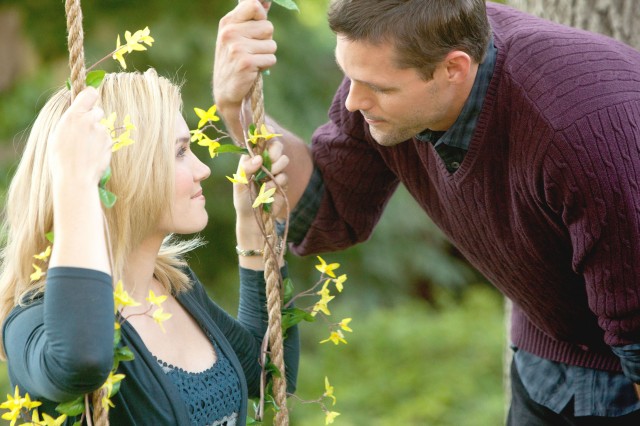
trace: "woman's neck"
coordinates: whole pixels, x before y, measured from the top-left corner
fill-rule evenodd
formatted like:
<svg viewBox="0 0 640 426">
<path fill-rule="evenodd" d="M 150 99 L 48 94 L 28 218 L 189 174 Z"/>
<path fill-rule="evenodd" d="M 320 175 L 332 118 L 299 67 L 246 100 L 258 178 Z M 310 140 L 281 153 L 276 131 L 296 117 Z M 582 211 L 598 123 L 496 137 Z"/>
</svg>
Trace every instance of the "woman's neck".
<svg viewBox="0 0 640 426">
<path fill-rule="evenodd" d="M 149 295 L 149 290 L 153 290 L 157 294 L 159 283 L 154 278 L 154 272 L 156 264 L 156 260 L 164 237 L 160 236 L 153 236 L 145 239 L 132 251 L 128 257 L 124 272 L 123 283 L 124 289 L 137 301 L 143 300 Z"/>
</svg>

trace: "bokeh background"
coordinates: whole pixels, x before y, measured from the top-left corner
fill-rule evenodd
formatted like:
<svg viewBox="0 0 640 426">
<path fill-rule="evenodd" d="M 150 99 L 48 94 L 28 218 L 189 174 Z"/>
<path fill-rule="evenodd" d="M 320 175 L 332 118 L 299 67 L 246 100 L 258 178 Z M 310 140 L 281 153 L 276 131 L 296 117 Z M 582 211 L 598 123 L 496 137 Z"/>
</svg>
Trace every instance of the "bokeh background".
<svg viewBox="0 0 640 426">
<path fill-rule="evenodd" d="M 303 346 L 298 396 L 306 401 L 318 398 L 324 392 L 324 376 L 330 377 L 338 403 L 330 409 L 340 412 L 335 425 L 497 425 L 503 422 L 505 404 L 502 386 L 502 358 L 505 340 L 502 297 L 462 258 L 401 188 L 392 200 L 370 241 L 346 251 L 324 255 L 325 260 L 342 264 L 339 272 L 349 274 L 344 292 L 329 304 L 336 321 L 352 316 L 353 333 L 347 333 L 348 345 L 318 344 L 329 335 L 322 323 L 302 325 Z M 208 108 L 212 104 L 211 73 L 218 20 L 236 5 L 234 0 L 202 0 L 180 1 L 158 0 L 83 0 L 86 59 L 88 66 L 115 48 L 116 35 L 149 26 L 156 43 L 146 52 L 137 52 L 127 57 L 128 70 L 154 67 L 163 75 L 183 83 L 184 113 L 192 129 L 198 123 L 192 107 Z M 30 125 L 46 100 L 68 77 L 64 2 L 60 0 L 0 0 L 0 199 L 2 203 Z M 265 101 L 268 114 L 309 141 L 313 130 L 327 119 L 326 112 L 341 76 L 333 57 L 334 37 L 327 26 L 325 16 L 328 0 L 298 0 L 300 14 L 274 5 L 270 13 L 278 46 L 278 63 L 265 80 Z M 229 155 L 210 160 L 205 148 L 193 147 L 197 154 L 213 168 L 211 178 L 204 183 L 210 222 L 203 234 L 208 244 L 191 255 L 191 264 L 217 302 L 235 314 L 237 305 L 237 276 L 231 184 L 223 177 L 235 171 L 237 158 Z M 303 258 L 288 254 L 288 261 L 297 290 L 312 286 L 318 278 L 315 257 Z M 318 406 L 291 399 L 291 425 L 324 425 L 324 416 Z M 5 364 L 0 363 L 0 395 L 10 391 Z M 110 71 L 120 70 L 115 60 L 98 67 Z"/>
</svg>

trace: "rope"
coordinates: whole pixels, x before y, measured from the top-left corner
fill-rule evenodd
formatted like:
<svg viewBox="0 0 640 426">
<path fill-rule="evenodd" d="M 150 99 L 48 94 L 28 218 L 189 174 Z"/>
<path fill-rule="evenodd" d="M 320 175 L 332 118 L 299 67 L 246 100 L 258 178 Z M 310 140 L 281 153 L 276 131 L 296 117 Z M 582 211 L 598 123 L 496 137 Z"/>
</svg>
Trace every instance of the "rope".
<svg viewBox="0 0 640 426">
<path fill-rule="evenodd" d="M 273 377 L 273 396 L 279 409 L 276 413 L 275 420 L 275 426 L 285 426 L 289 424 L 287 404 L 286 377 L 285 373 L 283 339 L 282 334 L 282 316 L 281 312 L 282 302 L 282 281 L 277 260 L 278 256 L 273 250 L 276 246 L 276 234 L 273 215 L 263 212 L 261 218 L 263 222 L 265 233 L 272 240 L 266 239 L 263 254 L 265 269 L 264 274 L 266 285 L 268 320 L 268 333 L 271 362 L 276 366 L 280 373 L 280 377 Z M 259 72 L 250 92 L 252 114 L 255 126 L 259 129 L 265 122 L 265 117 L 262 75 Z M 262 153 L 266 147 L 266 141 L 260 139 L 256 146 L 256 154 Z"/>
<path fill-rule="evenodd" d="M 82 12 L 80 0 L 65 0 L 65 9 L 67 24 L 69 58 L 71 94 L 71 100 L 73 100 L 77 94 L 85 88 L 86 71 L 85 67 L 84 50 L 83 44 L 84 40 L 84 35 L 82 25 Z M 98 389 L 91 394 L 91 398 L 93 407 L 93 422 L 88 418 L 86 423 L 98 426 L 109 426 L 108 411 L 103 408 L 102 403 L 102 399 L 106 390 L 104 389 Z M 86 416 L 91 416 L 91 413 L 87 409 Z"/>
<path fill-rule="evenodd" d="M 80 0 L 65 0 L 65 9 L 67 21 L 68 42 L 69 54 L 69 64 L 71 72 L 70 78 L 71 86 L 71 99 L 73 100 L 78 93 L 84 89 L 85 85 L 86 72 L 85 67 L 83 42 L 84 38 L 82 23 L 82 13 Z"/>
</svg>

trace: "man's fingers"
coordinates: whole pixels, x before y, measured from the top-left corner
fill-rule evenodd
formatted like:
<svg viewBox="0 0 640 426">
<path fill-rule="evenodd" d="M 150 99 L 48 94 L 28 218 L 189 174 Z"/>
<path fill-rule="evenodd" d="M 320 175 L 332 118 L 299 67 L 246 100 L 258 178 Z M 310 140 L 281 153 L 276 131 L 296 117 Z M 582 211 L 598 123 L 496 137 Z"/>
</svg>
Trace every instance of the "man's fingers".
<svg viewBox="0 0 640 426">
<path fill-rule="evenodd" d="M 241 0 L 236 8 L 222 19 L 221 24 L 223 21 L 234 22 L 243 22 L 253 20 L 265 20 L 267 17 L 267 11 L 263 5 L 257 0 Z"/>
</svg>

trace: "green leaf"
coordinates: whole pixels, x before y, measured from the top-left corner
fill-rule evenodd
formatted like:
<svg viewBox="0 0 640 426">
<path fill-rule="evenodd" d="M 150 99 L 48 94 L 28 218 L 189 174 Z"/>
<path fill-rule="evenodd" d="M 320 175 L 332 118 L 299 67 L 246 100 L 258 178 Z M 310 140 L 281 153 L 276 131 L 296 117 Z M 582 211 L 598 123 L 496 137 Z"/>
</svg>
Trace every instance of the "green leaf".
<svg viewBox="0 0 640 426">
<path fill-rule="evenodd" d="M 114 355 L 118 357 L 120 360 L 125 361 L 130 361 L 136 358 L 135 357 L 135 356 L 131 350 L 126 346 L 122 346 L 120 347 L 119 347 L 115 350 Z"/>
<path fill-rule="evenodd" d="M 114 395 L 118 393 L 122 381 L 118 381 L 118 382 L 113 383 L 112 389 L 108 397 L 110 398 L 114 396 Z"/>
<path fill-rule="evenodd" d="M 94 70 L 87 73 L 85 81 L 87 86 L 92 86 L 90 87 L 98 88 L 102 82 L 106 74 L 107 73 L 103 70 Z"/>
<path fill-rule="evenodd" d="M 66 81 L 66 86 L 68 90 L 71 90 L 71 82 L 69 77 Z"/>
<path fill-rule="evenodd" d="M 116 370 L 120 362 L 125 361 L 131 361 L 135 359 L 135 355 L 133 353 L 129 348 L 125 346 L 121 346 L 114 350 L 114 361 L 112 369 Z"/>
<path fill-rule="evenodd" d="M 284 332 L 289 328 L 301 322 L 301 321 L 314 322 L 316 318 L 308 312 L 304 310 L 297 308 L 288 308 L 282 310 L 282 328 Z"/>
<path fill-rule="evenodd" d="M 294 290 L 294 286 L 293 281 L 289 278 L 285 278 L 283 282 L 284 292 L 283 298 L 283 302 L 285 305 L 292 299 Z"/>
<path fill-rule="evenodd" d="M 104 188 L 106 188 L 106 185 L 112 176 L 112 172 L 110 166 L 108 166 L 104 172 L 101 178 L 99 183 L 99 187 Z"/>
<path fill-rule="evenodd" d="M 273 0 L 273 2 L 287 9 L 291 10 L 295 10 L 299 12 L 299 8 L 293 0 Z"/>
<path fill-rule="evenodd" d="M 117 196 L 111 192 L 103 188 L 99 187 L 98 189 L 101 202 L 106 208 L 110 208 L 114 205 L 117 200 Z"/>
<path fill-rule="evenodd" d="M 235 145 L 231 144 L 224 144 L 219 147 L 218 146 L 217 152 L 220 153 L 233 153 L 244 154 L 248 154 L 248 150 L 245 148 L 239 147 Z"/>
<path fill-rule="evenodd" d="M 74 426 L 82 426 L 82 424 L 81 420 L 75 422 L 71 425 Z"/>
<path fill-rule="evenodd" d="M 275 364 L 274 364 L 270 362 L 265 366 L 265 371 L 269 373 L 274 377 L 278 377 L 279 378 L 281 377 L 281 373 L 280 371 Z"/>
<path fill-rule="evenodd" d="M 116 351 L 119 343 L 120 343 L 121 339 L 121 330 L 119 327 L 118 329 L 114 329 L 114 337 L 113 344 L 114 352 Z"/>
<path fill-rule="evenodd" d="M 81 396 L 76 399 L 71 401 L 62 403 L 56 406 L 55 409 L 58 413 L 65 414 L 70 417 L 73 417 L 81 414 L 84 410 L 84 396 Z"/>
<path fill-rule="evenodd" d="M 247 420 L 246 425 L 263 425 L 263 423 L 262 422 L 255 419 L 251 417 L 247 417 Z"/>
<path fill-rule="evenodd" d="M 262 153 L 261 155 L 263 159 L 263 167 L 270 171 L 271 171 L 272 163 L 268 150 L 265 149 Z M 261 169 L 256 173 L 255 178 L 256 182 L 262 182 L 262 181 L 267 179 L 268 175 Z"/>
<path fill-rule="evenodd" d="M 55 232 L 51 231 L 45 234 L 46 239 L 51 243 L 53 244 L 54 240 L 54 233 Z"/>
</svg>

